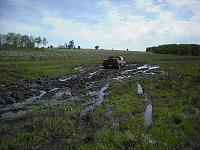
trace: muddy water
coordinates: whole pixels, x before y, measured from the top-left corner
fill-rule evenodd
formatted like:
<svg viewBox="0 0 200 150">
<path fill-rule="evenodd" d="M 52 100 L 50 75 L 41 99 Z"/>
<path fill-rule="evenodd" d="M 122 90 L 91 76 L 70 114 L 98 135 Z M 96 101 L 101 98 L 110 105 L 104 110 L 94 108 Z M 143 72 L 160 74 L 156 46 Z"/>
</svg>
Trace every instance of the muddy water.
<svg viewBox="0 0 200 150">
<path fill-rule="evenodd" d="M 139 83 L 137 83 L 137 94 L 141 95 L 142 93 L 143 95 L 143 89 L 141 84 Z"/>
<path fill-rule="evenodd" d="M 67 75 L 69 76 L 65 76 L 59 79 L 59 81 L 63 82 L 74 79 L 78 78 L 78 75 Z"/>
<path fill-rule="evenodd" d="M 162 71 L 154 71 L 160 67 L 156 65 L 142 64 L 127 64 L 126 67 L 122 67 L 121 69 L 104 69 L 102 65 L 97 66 L 83 67 L 78 67 L 74 69 L 79 71 L 79 73 L 70 75 L 66 75 L 58 79 L 58 78 L 53 79 L 45 78 L 38 81 L 22 83 L 23 87 L 19 85 L 16 87 L 21 87 L 19 91 L 22 92 L 18 95 L 15 86 L 17 85 L 7 86 L 0 86 L 0 104 L 4 104 L 0 106 L 0 116 L 12 116 L 13 114 L 20 117 L 20 114 L 26 114 L 23 112 L 29 112 L 32 108 L 36 107 L 34 103 L 35 101 L 40 103 L 43 105 L 54 105 L 66 103 L 70 101 L 78 100 L 79 98 L 87 93 L 93 98 L 93 101 L 87 104 L 85 104 L 83 112 L 92 111 L 94 107 L 101 104 L 105 95 L 105 91 L 103 91 L 107 89 L 107 86 L 105 86 L 99 91 L 88 92 L 88 90 L 99 84 L 99 81 L 106 78 L 106 79 L 113 80 L 122 81 L 135 75 L 140 73 L 145 74 L 153 75 Z M 137 93 L 142 95 L 143 90 L 140 84 L 138 84 Z M 31 91 L 29 93 L 26 91 Z M 29 106 L 27 109 L 27 104 Z"/>
<path fill-rule="evenodd" d="M 158 69 L 160 67 L 157 65 L 152 65 L 147 64 L 143 65 L 137 65 L 133 66 L 135 65 L 131 66 L 135 69 L 127 68 L 127 69 L 120 72 L 119 75 L 113 78 L 115 80 L 121 81 L 130 77 L 132 76 L 130 75 L 135 75 L 140 73 L 149 75 L 153 75 L 155 74 L 154 70 Z"/>
<path fill-rule="evenodd" d="M 96 107 L 100 106 L 104 99 L 104 97 L 106 94 L 106 90 L 108 89 L 109 85 L 108 84 L 104 85 L 99 91 L 93 91 L 88 93 L 88 96 L 89 94 L 92 98 L 93 99 L 89 102 L 85 103 L 81 112 L 80 111 L 80 116 L 84 116 L 89 112 L 93 111 Z"/>
<path fill-rule="evenodd" d="M 122 80 L 130 77 L 131 76 L 127 76 L 123 75 L 122 76 L 118 76 L 112 79 L 116 80 L 121 81 L 122 81 Z"/>
<path fill-rule="evenodd" d="M 149 126 L 151 124 L 152 120 L 152 109 L 153 111 L 152 103 L 151 99 L 148 98 L 146 107 L 144 117 L 145 122 L 145 126 Z"/>
<path fill-rule="evenodd" d="M 145 64 L 145 65 L 137 67 L 137 70 L 147 70 L 158 69 L 160 67 L 157 65 L 153 65 Z"/>
<path fill-rule="evenodd" d="M 74 101 L 78 99 L 80 97 L 76 96 L 73 96 L 70 89 L 66 88 L 67 89 L 63 89 L 56 92 L 53 98 L 45 101 L 43 101 L 45 105 L 46 104 L 51 105 L 55 105 L 67 103 L 70 101 Z"/>
<path fill-rule="evenodd" d="M 34 96 L 28 99 L 23 102 L 15 103 L 11 105 L 8 105 L 5 107 L 0 108 L 0 116 L 4 118 L 11 117 L 19 117 L 25 115 L 30 112 L 37 107 L 36 105 L 35 107 L 34 102 L 39 102 L 40 105 L 46 106 L 50 106 L 62 104 L 66 103 L 70 101 L 73 101 L 78 99 L 78 96 L 73 96 L 69 88 L 64 89 L 54 88 L 50 90 L 49 93 L 54 92 L 54 96 L 51 98 L 47 99 L 43 99 L 43 96 L 48 93 L 45 91 L 40 91 L 40 93 L 38 96 Z"/>
<path fill-rule="evenodd" d="M 153 108 L 152 105 L 152 101 L 149 96 L 147 96 L 144 101 L 145 101 L 146 105 L 145 111 L 144 114 L 144 125 L 148 127 L 151 123 L 152 121 L 152 112 Z M 144 93 L 142 85 L 139 83 L 137 83 L 137 94 L 138 94 L 140 95 Z"/>
<path fill-rule="evenodd" d="M 32 101 L 37 99 L 41 99 L 46 93 L 46 91 L 40 91 L 40 94 L 38 96 L 34 96 L 26 100 L 27 101 Z"/>
</svg>

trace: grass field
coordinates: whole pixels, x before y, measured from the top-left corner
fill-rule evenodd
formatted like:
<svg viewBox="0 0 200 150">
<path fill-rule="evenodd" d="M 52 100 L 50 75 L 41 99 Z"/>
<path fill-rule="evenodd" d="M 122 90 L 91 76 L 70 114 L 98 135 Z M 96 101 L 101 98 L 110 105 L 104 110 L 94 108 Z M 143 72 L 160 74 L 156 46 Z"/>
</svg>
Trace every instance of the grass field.
<svg viewBox="0 0 200 150">
<path fill-rule="evenodd" d="M 8 85 L 11 84 L 16 84 L 20 81 L 27 80 L 35 80 L 42 77 L 60 77 L 67 74 L 75 74 L 79 72 L 74 67 L 97 65 L 101 64 L 104 59 L 111 55 L 120 55 L 124 57 L 127 62 L 160 65 L 159 70 L 165 72 L 164 74 L 147 75 L 143 74 L 138 74 L 120 82 L 113 80 L 110 84 L 108 94 L 101 106 L 97 108 L 87 116 L 83 118 L 78 117 L 77 114 L 81 108 L 82 100 L 57 106 L 43 106 L 36 103 L 35 105 L 39 105 L 32 114 L 19 118 L 1 118 L 0 137 L 0 149 L 88 149 L 156 149 L 160 150 L 181 149 L 196 149 L 200 148 L 200 126 L 199 128 L 200 120 L 200 57 L 189 56 L 163 55 L 141 52 L 122 51 L 90 50 L 73 50 L 55 49 L 47 50 L 39 51 L 14 51 L 0 50 L 0 83 Z M 153 120 L 150 126 L 146 127 L 144 124 L 144 114 L 146 102 L 143 100 L 148 96 L 152 99 L 153 111 Z M 144 95 L 139 95 L 135 92 L 137 82 L 141 83 L 144 89 Z M 105 115 L 108 111 L 112 111 L 112 115 Z"/>
<path fill-rule="evenodd" d="M 17 81 L 15 80 L 19 78 L 28 79 L 35 79 L 44 76 L 54 77 L 63 75 L 65 74 L 74 73 L 74 67 L 79 66 L 87 66 L 93 64 L 99 64 L 103 62 L 101 61 L 111 55 L 120 55 L 126 58 L 126 62 L 147 63 L 159 63 L 165 64 L 162 66 L 167 68 L 165 69 L 170 69 L 173 71 L 179 71 L 185 74 L 198 74 L 199 68 L 199 61 L 195 61 L 199 59 L 199 57 L 186 56 L 164 55 L 141 52 L 113 51 L 99 50 L 100 51 L 92 50 L 69 50 L 51 49 L 53 50 L 33 51 L 34 50 L 28 51 L 6 51 L 0 50 L 0 69 L 1 73 L 0 77 L 0 82 L 12 82 Z"/>
</svg>

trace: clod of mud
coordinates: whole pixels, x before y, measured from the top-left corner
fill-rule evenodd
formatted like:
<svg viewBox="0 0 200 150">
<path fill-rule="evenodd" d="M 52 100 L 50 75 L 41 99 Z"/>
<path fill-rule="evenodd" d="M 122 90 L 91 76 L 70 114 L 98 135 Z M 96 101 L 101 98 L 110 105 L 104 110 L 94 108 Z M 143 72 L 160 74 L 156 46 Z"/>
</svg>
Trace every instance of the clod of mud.
<svg viewBox="0 0 200 150">
<path fill-rule="evenodd" d="M 93 91 L 88 93 L 88 95 L 90 95 L 93 99 L 93 100 L 84 104 L 83 108 L 80 113 L 81 118 L 83 116 L 84 116 L 89 112 L 93 111 L 95 108 L 95 107 L 99 107 L 103 101 L 104 99 L 105 94 L 106 96 L 106 90 L 108 89 L 109 85 L 110 84 L 108 84 L 104 85 L 99 91 Z"/>
<path fill-rule="evenodd" d="M 141 84 L 137 83 L 137 94 L 141 95 L 142 93 L 143 95 L 143 89 Z"/>
</svg>

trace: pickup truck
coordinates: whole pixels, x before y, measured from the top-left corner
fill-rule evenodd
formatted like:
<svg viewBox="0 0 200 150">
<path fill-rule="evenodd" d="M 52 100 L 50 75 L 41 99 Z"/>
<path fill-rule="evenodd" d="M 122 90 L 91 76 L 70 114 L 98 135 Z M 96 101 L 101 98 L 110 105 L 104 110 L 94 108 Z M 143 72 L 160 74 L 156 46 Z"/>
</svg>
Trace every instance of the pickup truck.
<svg viewBox="0 0 200 150">
<path fill-rule="evenodd" d="M 110 56 L 110 58 L 109 56 L 107 60 L 106 58 L 103 62 L 103 65 L 105 69 L 112 68 L 120 69 L 122 67 L 126 65 L 126 63 L 123 58 L 124 57 L 118 56 Z"/>
</svg>

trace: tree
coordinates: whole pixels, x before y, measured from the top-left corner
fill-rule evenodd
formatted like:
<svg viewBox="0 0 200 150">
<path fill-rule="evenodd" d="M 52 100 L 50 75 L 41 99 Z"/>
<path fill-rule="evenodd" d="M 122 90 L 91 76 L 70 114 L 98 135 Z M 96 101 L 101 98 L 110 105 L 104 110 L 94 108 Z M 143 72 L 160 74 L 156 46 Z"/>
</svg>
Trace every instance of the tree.
<svg viewBox="0 0 200 150">
<path fill-rule="evenodd" d="M 34 37 L 33 36 L 29 36 L 28 43 L 27 44 L 28 46 L 26 47 L 31 48 L 35 48 L 35 46 L 36 42 Z M 40 43 L 41 43 L 41 42 L 40 41 Z"/>
<path fill-rule="evenodd" d="M 9 32 L 8 34 L 7 32 L 6 39 L 6 44 L 10 49 L 13 45 L 14 41 L 14 33 Z"/>
<path fill-rule="evenodd" d="M 22 46 L 23 47 L 27 48 L 29 43 L 29 36 L 25 35 L 24 34 L 21 38 Z"/>
<path fill-rule="evenodd" d="M 77 49 L 81 49 L 80 45 L 79 47 L 78 45 Z"/>
<path fill-rule="evenodd" d="M 64 43 L 66 49 L 67 47 L 68 49 L 68 47 L 67 43 Z"/>
<path fill-rule="evenodd" d="M 98 44 L 97 46 L 96 44 L 95 49 L 98 50 L 99 48 Z"/>
<path fill-rule="evenodd" d="M 42 40 L 43 48 L 48 42 L 46 38 L 43 38 Z"/>
<path fill-rule="evenodd" d="M 0 38 L 1 42 L 0 40 L 1 44 L 0 42 L 1 47 L 0 48 L 7 48 L 5 49 L 14 48 L 35 48 L 36 43 L 39 48 L 41 44 L 43 44 L 43 48 L 48 42 L 46 38 L 41 38 L 40 36 L 36 38 L 32 36 L 18 34 L 10 32 L 6 34 L 0 34 Z"/>
<path fill-rule="evenodd" d="M 74 46 L 74 41 L 72 39 L 70 42 L 69 40 L 68 49 L 72 49 L 76 46 Z"/>
<path fill-rule="evenodd" d="M 37 45 L 38 48 L 42 43 L 42 40 L 40 36 L 36 38 L 35 37 L 35 42 Z"/>
</svg>

